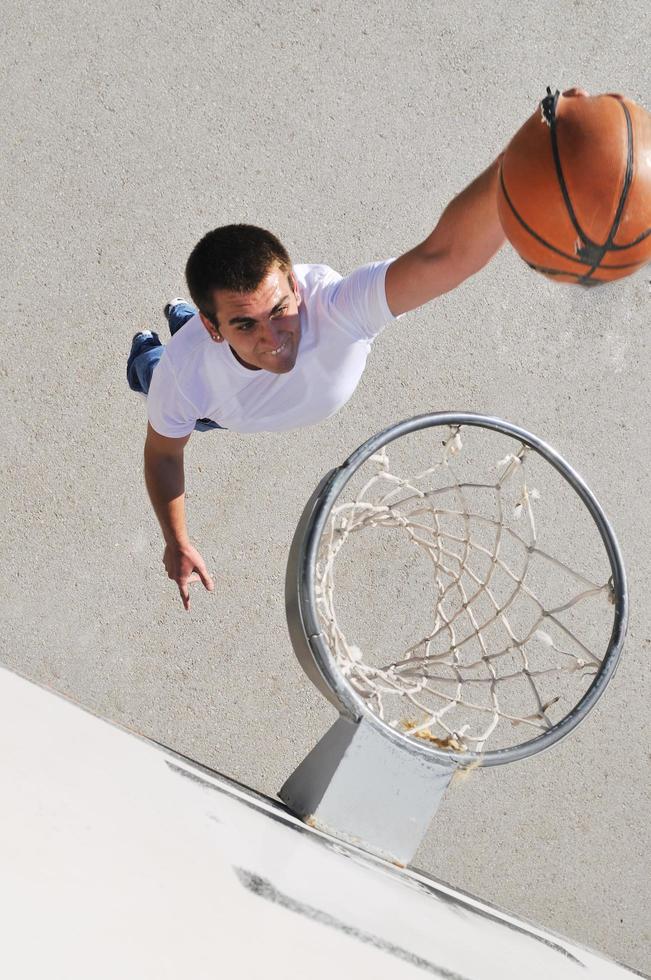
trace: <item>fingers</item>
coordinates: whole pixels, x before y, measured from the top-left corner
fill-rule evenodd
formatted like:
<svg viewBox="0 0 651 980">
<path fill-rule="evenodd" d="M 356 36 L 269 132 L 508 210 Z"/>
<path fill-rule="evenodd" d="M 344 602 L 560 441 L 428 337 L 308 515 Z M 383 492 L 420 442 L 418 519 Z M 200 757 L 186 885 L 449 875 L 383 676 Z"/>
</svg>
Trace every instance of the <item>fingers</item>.
<svg viewBox="0 0 651 980">
<path fill-rule="evenodd" d="M 179 591 L 185 610 L 189 610 L 190 604 L 190 600 L 189 585 L 201 581 L 206 589 L 211 592 L 214 590 L 214 583 L 203 562 L 195 564 L 195 570 L 187 576 L 180 577 L 177 581 Z"/>
<path fill-rule="evenodd" d="M 566 90 L 562 93 L 564 97 L 589 97 L 589 93 L 585 89 L 578 87 L 573 87 Z M 621 101 L 625 99 L 625 97 L 622 93 L 614 92 L 603 93 L 609 97 L 617 99 Z"/>
<path fill-rule="evenodd" d="M 214 591 L 214 583 L 206 568 L 205 564 L 202 562 L 197 562 L 195 566 L 195 572 L 193 576 L 195 581 L 200 579 L 207 591 Z"/>
<path fill-rule="evenodd" d="M 566 90 L 562 93 L 564 97 L 588 97 L 589 93 L 584 89 L 580 87 L 573 87 Z"/>
<path fill-rule="evenodd" d="M 184 608 L 188 611 L 190 604 L 190 594 L 189 585 L 200 581 L 209 592 L 214 591 L 214 583 L 200 554 L 192 547 L 184 549 L 174 550 L 169 546 L 164 550 L 163 563 L 166 569 L 168 577 L 177 584 Z"/>
<path fill-rule="evenodd" d="M 190 602 L 188 583 L 189 580 L 180 580 L 178 583 L 179 591 L 183 604 L 185 610 L 189 612 Z"/>
</svg>

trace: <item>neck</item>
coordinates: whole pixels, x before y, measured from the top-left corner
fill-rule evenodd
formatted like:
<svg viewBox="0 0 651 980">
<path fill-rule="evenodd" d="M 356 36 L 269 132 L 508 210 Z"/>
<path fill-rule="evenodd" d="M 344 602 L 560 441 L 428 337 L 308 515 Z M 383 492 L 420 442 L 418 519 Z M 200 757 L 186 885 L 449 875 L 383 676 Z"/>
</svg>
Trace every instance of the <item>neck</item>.
<svg viewBox="0 0 651 980">
<path fill-rule="evenodd" d="M 229 346 L 230 350 L 237 361 L 243 366 L 249 370 L 256 371 L 261 370 L 261 368 L 251 365 L 242 359 L 233 348 L 230 344 Z"/>
</svg>

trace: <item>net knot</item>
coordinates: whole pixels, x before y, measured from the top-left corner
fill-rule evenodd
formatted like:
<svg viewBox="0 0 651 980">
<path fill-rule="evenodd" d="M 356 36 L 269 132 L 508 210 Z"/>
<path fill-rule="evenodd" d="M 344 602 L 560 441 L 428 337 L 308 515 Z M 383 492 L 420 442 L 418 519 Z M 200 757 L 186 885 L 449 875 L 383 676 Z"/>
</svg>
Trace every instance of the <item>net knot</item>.
<svg viewBox="0 0 651 980">
<path fill-rule="evenodd" d="M 560 96 L 559 89 L 552 93 L 551 87 L 547 86 L 546 90 L 547 94 L 540 103 L 542 121 L 551 127 L 555 125 L 555 117 L 558 100 Z"/>
</svg>

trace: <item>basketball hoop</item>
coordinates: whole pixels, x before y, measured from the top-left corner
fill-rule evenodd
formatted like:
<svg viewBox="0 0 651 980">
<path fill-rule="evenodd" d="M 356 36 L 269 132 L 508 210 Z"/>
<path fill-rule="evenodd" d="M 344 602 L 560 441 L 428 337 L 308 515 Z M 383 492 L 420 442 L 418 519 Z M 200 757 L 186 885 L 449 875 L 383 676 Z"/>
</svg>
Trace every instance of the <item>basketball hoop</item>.
<svg viewBox="0 0 651 980">
<path fill-rule="evenodd" d="M 572 731 L 593 707 L 614 673 L 625 637 L 628 604 L 625 571 L 615 535 L 599 503 L 580 476 L 554 450 L 532 434 L 499 419 L 464 413 L 424 415 L 399 423 L 367 441 L 340 466 L 325 477 L 305 509 L 290 551 L 286 587 L 288 623 L 297 658 L 321 692 L 335 705 L 349 726 L 361 726 L 407 758 L 425 760 L 451 775 L 457 769 L 514 762 L 547 748 Z M 380 556 L 389 573 L 401 538 L 418 559 L 403 558 L 404 568 L 418 562 L 429 586 L 418 586 L 418 600 L 407 601 L 407 646 L 396 646 L 393 626 L 388 640 L 358 643 L 352 625 L 341 623 L 338 569 L 349 551 L 370 535 L 374 542 L 389 535 L 390 541 Z M 365 583 L 377 574 L 375 544 L 350 558 L 346 575 L 357 594 L 356 609 L 364 608 Z M 417 433 L 422 440 L 406 463 L 419 466 L 406 471 L 392 461 Z"/>
</svg>

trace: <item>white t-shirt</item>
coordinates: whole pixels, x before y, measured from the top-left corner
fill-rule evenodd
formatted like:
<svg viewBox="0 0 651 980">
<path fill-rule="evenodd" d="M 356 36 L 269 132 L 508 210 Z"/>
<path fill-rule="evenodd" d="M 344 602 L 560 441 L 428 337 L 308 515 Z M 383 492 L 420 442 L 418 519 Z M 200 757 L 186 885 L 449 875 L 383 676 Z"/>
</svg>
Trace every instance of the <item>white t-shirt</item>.
<svg viewBox="0 0 651 980">
<path fill-rule="evenodd" d="M 301 336 L 296 362 L 291 371 L 281 374 L 245 368 L 235 357 L 227 343 L 215 344 L 196 313 L 170 340 L 153 374 L 147 401 L 149 422 L 158 434 L 178 439 L 192 432 L 196 419 L 211 419 L 227 429 L 241 432 L 282 431 L 313 424 L 334 414 L 350 399 L 363 373 L 371 345 L 384 326 L 394 319 L 386 301 L 385 274 L 393 259 L 364 266 L 344 278 L 326 265 L 296 265 L 294 269 L 302 300 L 299 308 Z"/>
</svg>

